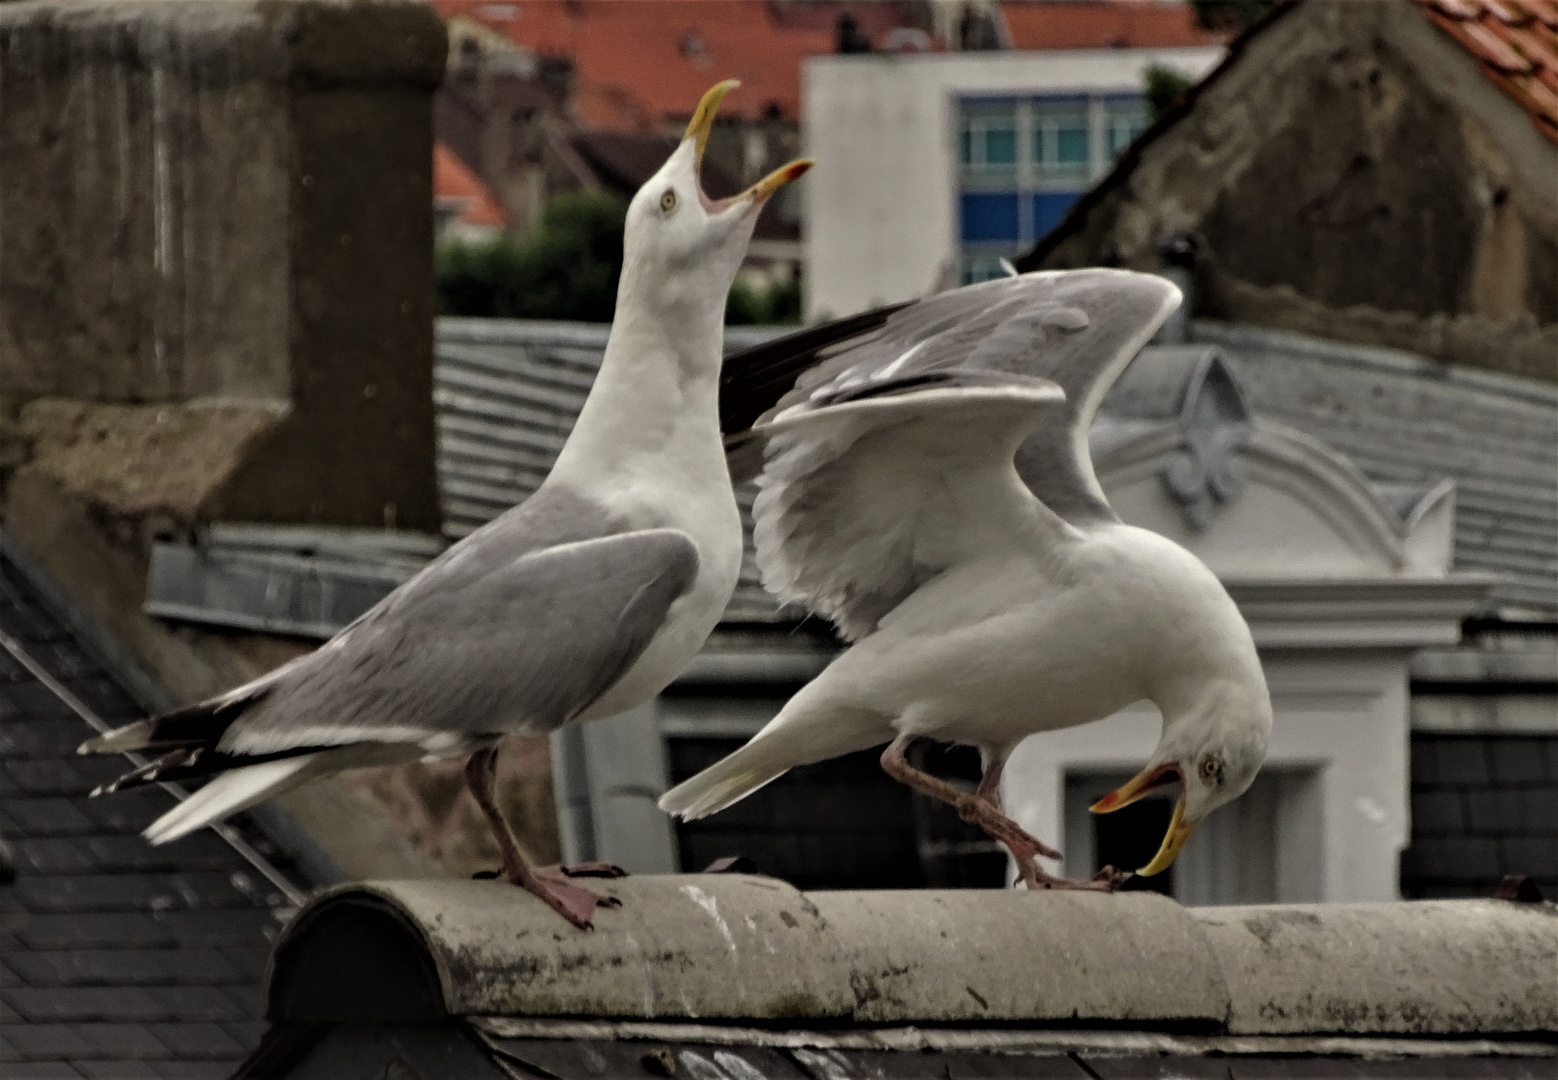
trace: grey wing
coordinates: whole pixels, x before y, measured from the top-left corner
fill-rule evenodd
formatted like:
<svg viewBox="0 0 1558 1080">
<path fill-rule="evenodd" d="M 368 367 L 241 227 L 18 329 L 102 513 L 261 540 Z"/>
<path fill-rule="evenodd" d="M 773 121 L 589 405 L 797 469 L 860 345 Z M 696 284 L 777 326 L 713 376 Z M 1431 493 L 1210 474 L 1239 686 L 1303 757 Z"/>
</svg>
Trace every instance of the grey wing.
<svg viewBox="0 0 1558 1080">
<path fill-rule="evenodd" d="M 1125 367 L 1179 303 L 1179 290 L 1164 278 L 1130 271 L 1100 268 L 1032 273 L 943 292 L 897 310 L 862 333 L 815 351 L 815 361 L 754 425 L 750 439 L 761 440 L 764 424 L 795 404 L 821 405 L 858 394 L 873 386 L 955 371 L 987 370 L 1041 378 L 1060 385 L 1067 402 L 1024 442 L 1016 456 L 1018 471 L 1031 490 L 1053 511 L 1075 525 L 1117 520 L 1095 478 L 1087 446 L 1088 429 L 1104 396 Z M 731 436 L 733 472 L 757 457 L 742 445 L 739 433 Z"/>
<path fill-rule="evenodd" d="M 884 617 L 925 582 L 953 566 L 1008 551 L 1015 536 L 1064 534 L 1070 527 L 1042 509 L 1014 471 L 1013 455 L 1027 433 L 1064 405 L 1064 394 L 1054 383 L 1003 372 L 963 370 L 892 379 L 830 397 L 826 403 L 805 402 L 790 407 L 761 428 L 765 461 L 754 509 L 754 541 L 765 587 L 783 600 L 800 602 L 834 621 L 846 639 L 855 640 L 874 631 Z"/>
<path fill-rule="evenodd" d="M 442 733 L 459 739 L 515 731 L 544 734 L 578 716 L 633 665 L 663 624 L 668 609 L 696 580 L 699 558 L 692 539 L 678 530 L 657 528 L 568 543 L 499 560 L 479 574 L 460 562 L 426 585 L 373 612 L 276 683 L 226 730 L 218 748 L 226 754 L 260 755 L 364 741 L 422 741 Z"/>
</svg>

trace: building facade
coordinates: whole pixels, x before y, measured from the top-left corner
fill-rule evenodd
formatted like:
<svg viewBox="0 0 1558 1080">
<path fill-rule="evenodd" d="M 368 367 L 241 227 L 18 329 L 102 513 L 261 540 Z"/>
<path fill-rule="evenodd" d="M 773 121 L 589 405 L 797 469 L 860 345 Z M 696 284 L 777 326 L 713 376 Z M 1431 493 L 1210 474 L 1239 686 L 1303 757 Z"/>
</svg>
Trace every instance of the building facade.
<svg viewBox="0 0 1558 1080">
<path fill-rule="evenodd" d="M 1199 79 L 1223 56 L 1218 46 L 813 57 L 805 61 L 802 95 L 805 152 L 818 162 L 802 191 L 808 317 L 842 316 L 882 304 L 911 299 L 941 287 L 1000 275 L 1000 258 L 1014 258 L 1046 233 L 1149 124 L 1142 92 L 1145 71 L 1156 64 Z"/>
</svg>

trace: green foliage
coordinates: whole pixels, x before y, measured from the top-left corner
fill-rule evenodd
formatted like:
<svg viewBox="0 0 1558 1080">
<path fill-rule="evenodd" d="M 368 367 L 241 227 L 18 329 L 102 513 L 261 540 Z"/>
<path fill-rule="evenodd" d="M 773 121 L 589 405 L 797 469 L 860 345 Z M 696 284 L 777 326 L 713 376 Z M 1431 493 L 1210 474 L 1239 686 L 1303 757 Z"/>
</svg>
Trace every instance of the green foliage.
<svg viewBox="0 0 1558 1080">
<path fill-rule="evenodd" d="M 435 256 L 435 280 L 440 314 L 448 315 L 611 322 L 623 255 L 623 227 L 627 205 L 612 197 L 594 194 L 574 194 L 557 197 L 549 204 L 536 231 L 519 242 L 503 234 L 484 243 L 452 243 L 442 246 Z M 727 324 L 799 323 L 801 316 L 801 294 L 798 280 L 758 290 L 737 281 L 727 300 Z"/>
<path fill-rule="evenodd" d="M 1210 31 L 1242 31 L 1263 17 L 1280 0 L 1190 0 L 1197 23 L 1201 28 Z"/>
<path fill-rule="evenodd" d="M 548 205 L 535 232 L 520 242 L 503 235 L 483 244 L 452 243 L 441 248 L 436 257 L 435 276 L 440 313 L 454 315 L 609 322 L 612 317 L 623 255 L 622 233 L 627 204 L 610 196 L 584 193 L 559 196 Z"/>
<path fill-rule="evenodd" d="M 799 278 L 792 278 L 788 281 L 775 283 L 765 290 L 753 288 L 739 279 L 733 285 L 727 300 L 725 319 L 726 325 L 765 325 L 798 324 L 801 320 L 802 299 Z"/>
<path fill-rule="evenodd" d="M 1143 80 L 1143 93 L 1153 121 L 1158 120 L 1192 85 L 1193 81 L 1188 75 L 1174 68 L 1153 63 L 1145 70 Z"/>
</svg>

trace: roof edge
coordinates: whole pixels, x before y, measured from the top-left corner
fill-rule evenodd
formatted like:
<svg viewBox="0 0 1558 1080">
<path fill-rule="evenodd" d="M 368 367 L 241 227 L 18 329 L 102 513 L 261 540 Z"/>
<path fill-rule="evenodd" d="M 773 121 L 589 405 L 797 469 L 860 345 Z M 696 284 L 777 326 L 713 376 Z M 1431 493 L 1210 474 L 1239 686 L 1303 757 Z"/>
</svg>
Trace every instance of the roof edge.
<svg viewBox="0 0 1558 1080">
<path fill-rule="evenodd" d="M 593 932 L 574 931 L 529 893 L 495 881 L 391 881 L 362 883 L 324 893 L 287 926 L 274 954 L 267 990 L 274 1022 L 376 1023 L 361 1005 L 386 979 L 374 957 L 393 953 L 419 1000 L 410 1011 L 387 999 L 384 1022 L 408 1015 L 566 1022 L 689 1022 L 784 1031 L 810 1027 L 872 1033 L 893 1025 L 1012 1030 L 1015 1025 L 1054 1031 L 1085 1027 L 1191 1036 L 1429 1037 L 1546 1038 L 1558 1035 L 1558 904 L 1479 900 L 1267 905 L 1188 909 L 1154 893 L 1101 894 L 1007 890 L 933 890 L 801 893 L 779 879 L 731 874 L 634 876 L 591 883 L 623 903 L 598 912 Z M 303 1015 L 289 1013 L 276 988 L 306 986 L 315 1008 Z"/>
</svg>

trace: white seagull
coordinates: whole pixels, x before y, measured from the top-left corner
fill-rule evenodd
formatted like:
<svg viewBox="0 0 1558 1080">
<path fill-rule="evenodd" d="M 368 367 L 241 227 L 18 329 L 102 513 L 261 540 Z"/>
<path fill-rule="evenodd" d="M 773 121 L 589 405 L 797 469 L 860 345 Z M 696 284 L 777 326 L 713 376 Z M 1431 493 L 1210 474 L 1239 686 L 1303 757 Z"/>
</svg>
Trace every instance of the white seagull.
<svg viewBox="0 0 1558 1080">
<path fill-rule="evenodd" d="M 1214 574 L 1191 553 L 1155 533 L 1120 523 L 1096 481 L 1088 451 L 1088 429 L 1109 387 L 1180 300 L 1178 289 L 1160 277 L 1117 270 L 1030 273 L 940 294 L 890 313 L 850 339 L 799 352 L 796 366 L 815 365 L 753 426 L 748 449 L 762 453 L 754 540 L 765 587 L 831 618 L 851 645 L 744 747 L 664 795 L 661 808 L 690 820 L 716 813 L 794 767 L 888 743 L 882 767 L 901 782 L 949 803 L 1009 849 L 1025 886 L 1113 889 L 1127 877 L 1109 868 L 1090 881 L 1068 881 L 1041 870 L 1035 856 L 1059 857 L 1000 811 L 998 788 L 1003 763 L 1019 741 L 1034 733 L 1097 721 L 1142 698 L 1156 703 L 1164 719 L 1159 747 L 1141 773 L 1093 807 L 1106 813 L 1170 783 L 1184 786 L 1160 852 L 1139 874 L 1155 874 L 1170 865 L 1198 822 L 1248 788 L 1266 754 L 1273 713 L 1249 627 Z M 982 754 L 983 777 L 969 794 L 911 767 L 904 750 L 920 736 L 975 746 Z"/>
<path fill-rule="evenodd" d="M 805 160 L 785 165 L 737 197 L 711 201 L 700 188 L 699 167 L 718 105 L 736 83 L 727 80 L 704 95 L 678 148 L 632 200 L 626 219 L 624 260 L 614 321 L 599 373 L 573 430 L 547 479 L 532 497 L 462 540 L 318 650 L 218 698 L 116 730 L 82 745 L 82 753 L 150 751 L 156 759 L 103 789 L 215 774 L 215 778 L 145 830 L 153 844 L 170 841 L 319 775 L 353 767 L 470 754 L 465 776 L 499 843 L 502 877 L 529 890 L 577 925 L 588 927 L 599 898 L 557 870 L 530 865 L 493 799 L 499 738 L 510 733 L 535 735 L 630 708 L 656 695 L 688 664 L 717 622 L 735 588 L 742 554 L 742 533 L 719 428 L 718 401 L 725 301 L 764 202 L 810 166 Z"/>
</svg>

